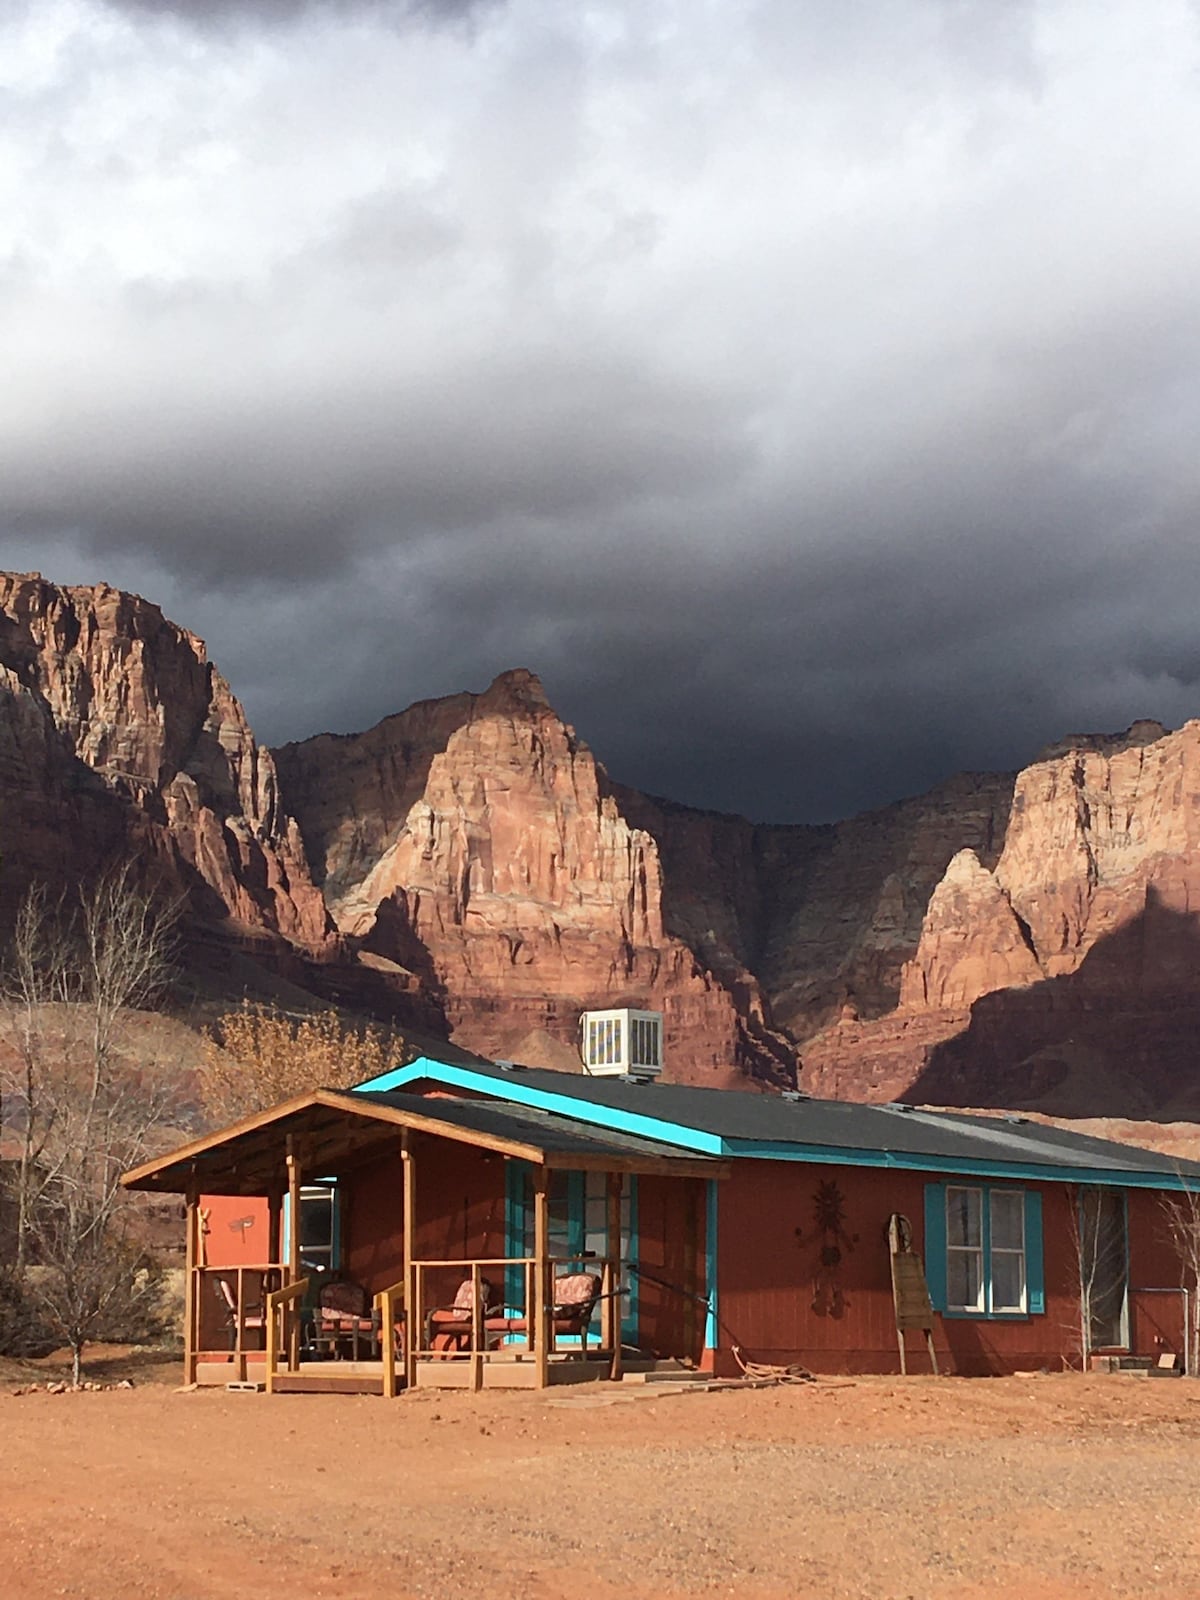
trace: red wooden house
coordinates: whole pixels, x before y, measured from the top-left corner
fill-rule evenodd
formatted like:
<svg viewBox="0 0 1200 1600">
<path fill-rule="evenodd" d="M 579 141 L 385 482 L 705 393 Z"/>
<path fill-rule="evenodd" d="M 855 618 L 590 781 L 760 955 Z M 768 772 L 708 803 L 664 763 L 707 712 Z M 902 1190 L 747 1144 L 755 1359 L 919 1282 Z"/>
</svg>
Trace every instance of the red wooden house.
<svg viewBox="0 0 1200 1600">
<path fill-rule="evenodd" d="M 265 1379 L 271 1388 L 342 1387 L 392 1393 L 406 1384 L 533 1385 L 615 1375 L 665 1363 L 726 1376 L 745 1358 L 833 1372 L 896 1371 L 899 1359 L 888 1226 L 898 1214 L 925 1263 L 940 1365 L 964 1375 L 1079 1364 L 1084 1350 L 1153 1361 L 1166 1352 L 1183 1357 L 1193 1310 L 1164 1216 L 1163 1197 L 1200 1187 L 1200 1166 L 1007 1116 L 997 1118 L 685 1087 L 631 1077 L 591 1077 L 492 1063 L 448 1047 L 354 1090 L 306 1094 L 128 1173 L 128 1186 L 188 1195 L 187 1361 L 193 1377 Z M 329 1284 L 363 1293 L 357 1309 Z M 568 1279 L 583 1302 L 563 1304 Z M 322 1295 L 333 1303 L 321 1337 Z"/>
</svg>

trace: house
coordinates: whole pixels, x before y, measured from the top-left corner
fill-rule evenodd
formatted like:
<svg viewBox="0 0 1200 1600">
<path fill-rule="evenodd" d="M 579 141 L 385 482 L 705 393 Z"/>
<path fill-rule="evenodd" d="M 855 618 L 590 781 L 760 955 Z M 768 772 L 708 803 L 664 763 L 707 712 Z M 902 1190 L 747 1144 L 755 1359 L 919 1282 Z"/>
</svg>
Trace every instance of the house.
<svg viewBox="0 0 1200 1600">
<path fill-rule="evenodd" d="M 188 1196 L 188 1364 L 192 1377 L 266 1374 L 269 1388 L 354 1387 L 389 1393 L 404 1384 L 531 1385 L 622 1375 L 633 1365 L 672 1362 L 724 1376 L 738 1373 L 740 1357 L 831 1372 L 895 1372 L 899 1359 L 888 1226 L 899 1216 L 925 1266 L 940 1366 L 965 1375 L 1080 1364 L 1082 1298 L 1089 1349 L 1148 1359 L 1185 1352 L 1193 1308 L 1164 1218 L 1164 1196 L 1200 1187 L 1200 1166 L 1009 1116 L 991 1117 L 679 1086 L 631 1074 L 599 1078 L 491 1062 L 446 1046 L 354 1089 L 305 1094 L 127 1173 L 127 1186 Z M 361 1284 L 363 1349 L 333 1346 L 343 1361 L 308 1360 L 314 1282 Z M 574 1328 L 555 1287 L 570 1278 L 591 1280 L 587 1326 Z M 256 1218 L 240 1232 L 252 1260 L 213 1260 L 237 1216 Z M 272 1289 L 269 1323 L 250 1314 Z M 226 1270 L 219 1296 L 208 1282 Z"/>
</svg>

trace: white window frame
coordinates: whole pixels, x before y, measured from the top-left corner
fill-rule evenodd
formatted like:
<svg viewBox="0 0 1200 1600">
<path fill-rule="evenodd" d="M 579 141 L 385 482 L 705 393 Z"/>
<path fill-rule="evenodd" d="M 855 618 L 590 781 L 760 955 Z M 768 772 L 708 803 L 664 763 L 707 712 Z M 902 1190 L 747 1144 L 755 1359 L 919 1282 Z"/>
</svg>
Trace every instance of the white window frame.
<svg viewBox="0 0 1200 1600">
<path fill-rule="evenodd" d="M 959 1184 L 945 1186 L 946 1265 L 946 1308 L 952 1314 L 984 1316 L 1024 1316 L 1029 1314 L 1028 1251 L 1028 1216 L 1025 1191 L 1002 1186 L 992 1187 Z M 1020 1197 L 1021 1248 L 994 1245 L 991 1236 L 991 1215 L 992 1197 L 997 1194 Z M 979 1245 L 957 1245 L 951 1243 L 952 1231 L 951 1221 L 952 1197 L 965 1193 L 979 1195 Z M 950 1299 L 951 1257 L 956 1254 L 975 1257 L 979 1263 L 979 1295 L 973 1304 L 956 1303 Z M 999 1255 L 1015 1258 L 1020 1262 L 1020 1295 L 1018 1305 L 996 1304 L 994 1262 Z"/>
</svg>

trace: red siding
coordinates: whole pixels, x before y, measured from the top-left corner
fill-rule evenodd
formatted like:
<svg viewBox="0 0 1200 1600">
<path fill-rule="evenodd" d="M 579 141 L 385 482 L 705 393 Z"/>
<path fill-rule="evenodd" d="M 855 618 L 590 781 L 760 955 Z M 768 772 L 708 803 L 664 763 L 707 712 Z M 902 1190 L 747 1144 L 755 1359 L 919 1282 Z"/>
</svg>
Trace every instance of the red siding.
<svg viewBox="0 0 1200 1600">
<path fill-rule="evenodd" d="M 821 1371 L 897 1371 L 899 1364 L 886 1233 L 889 1214 L 899 1211 L 912 1221 L 915 1247 L 924 1253 L 924 1190 L 935 1175 L 845 1167 L 742 1161 L 719 1187 L 720 1318 L 748 1355 L 758 1360 L 801 1363 Z M 1079 1363 L 1078 1271 L 1070 1223 L 1071 1193 L 1064 1185 L 1031 1185 L 1042 1193 L 1046 1314 L 1012 1319 L 936 1318 L 935 1344 L 944 1367 L 960 1373 L 985 1374 Z M 1132 1287 L 1173 1284 L 1179 1275 L 1162 1233 L 1160 1198 L 1153 1193 L 1130 1192 L 1130 1282 Z M 1155 1337 L 1169 1337 L 1171 1348 L 1180 1349 L 1181 1316 L 1173 1296 L 1131 1295 L 1131 1340 L 1134 1353 L 1156 1354 Z M 841 1221 L 817 1213 L 822 1184 L 832 1185 L 840 1201 Z M 909 1333 L 910 1370 L 921 1370 L 927 1359 L 920 1335 Z M 723 1334 L 717 1370 L 736 1371 Z"/>
<path fill-rule="evenodd" d="M 638 1179 L 638 1261 L 647 1271 L 663 1281 L 660 1285 L 643 1276 L 638 1283 L 638 1344 L 660 1355 L 686 1357 L 699 1362 L 703 1353 L 706 1316 L 705 1298 L 705 1188 L 702 1180 L 643 1176 Z"/>
</svg>

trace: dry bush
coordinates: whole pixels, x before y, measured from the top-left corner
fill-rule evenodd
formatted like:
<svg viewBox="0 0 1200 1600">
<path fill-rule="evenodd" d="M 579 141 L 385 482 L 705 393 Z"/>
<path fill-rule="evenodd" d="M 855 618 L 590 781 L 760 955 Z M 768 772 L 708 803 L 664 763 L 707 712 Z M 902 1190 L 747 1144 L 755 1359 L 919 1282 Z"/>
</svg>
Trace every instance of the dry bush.
<svg viewBox="0 0 1200 1600">
<path fill-rule="evenodd" d="M 316 1088 L 345 1088 L 406 1064 L 414 1056 L 403 1039 L 370 1026 L 348 1027 L 334 1009 L 298 1018 L 249 1002 L 221 1018 L 206 1045 L 200 1073 L 200 1094 L 207 1116 L 216 1125 L 229 1123 Z"/>
</svg>

